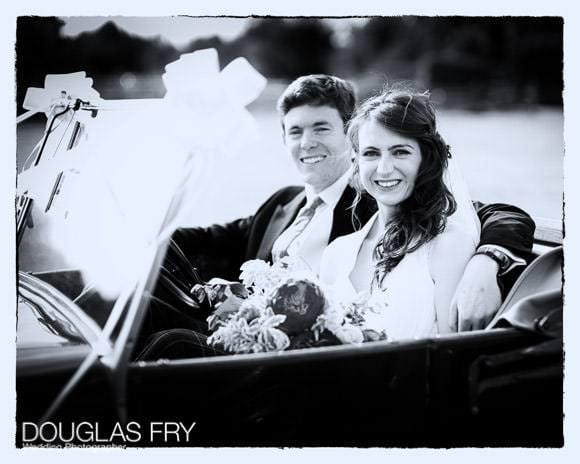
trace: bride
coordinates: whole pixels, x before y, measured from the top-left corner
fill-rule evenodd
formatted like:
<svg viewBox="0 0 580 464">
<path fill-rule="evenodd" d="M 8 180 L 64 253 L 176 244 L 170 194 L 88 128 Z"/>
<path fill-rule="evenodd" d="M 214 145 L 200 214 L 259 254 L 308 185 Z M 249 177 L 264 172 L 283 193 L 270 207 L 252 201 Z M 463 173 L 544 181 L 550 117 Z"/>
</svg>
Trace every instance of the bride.
<svg viewBox="0 0 580 464">
<path fill-rule="evenodd" d="M 385 330 L 390 340 L 424 337 L 451 331 L 449 311 L 454 291 L 479 240 L 479 223 L 465 186 L 452 165 L 447 145 L 437 131 L 435 113 L 428 94 L 404 90 L 390 89 L 362 104 L 349 124 L 348 135 L 354 154 L 351 182 L 358 193 L 356 202 L 363 195 L 370 195 L 377 202 L 378 211 L 360 231 L 337 239 L 329 245 L 322 258 L 320 278 L 329 293 L 349 302 L 365 293 L 386 303 L 386 309 L 368 316 L 366 321 L 378 330 Z"/>
</svg>

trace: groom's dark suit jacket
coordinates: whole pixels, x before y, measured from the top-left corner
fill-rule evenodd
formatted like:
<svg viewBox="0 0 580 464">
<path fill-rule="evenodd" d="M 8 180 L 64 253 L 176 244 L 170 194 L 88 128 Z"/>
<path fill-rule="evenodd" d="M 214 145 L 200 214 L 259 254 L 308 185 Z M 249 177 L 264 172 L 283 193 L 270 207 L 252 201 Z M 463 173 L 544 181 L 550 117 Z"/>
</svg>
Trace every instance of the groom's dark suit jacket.
<svg viewBox="0 0 580 464">
<path fill-rule="evenodd" d="M 271 260 L 272 245 L 283 231 L 292 223 L 301 207 L 305 204 L 306 199 L 303 187 L 292 186 L 279 190 L 266 201 L 254 215 L 222 225 L 214 225 L 207 228 L 180 228 L 172 237 L 185 254 L 200 271 L 205 280 L 217 276 L 232 280 L 238 280 L 241 263 L 251 259 Z M 502 204 L 485 205 L 476 201 L 474 205 L 482 224 L 481 244 L 494 244 L 504 247 L 528 261 L 531 255 L 535 225 L 532 219 L 523 211 L 513 206 Z M 377 209 L 373 199 L 363 197 L 356 209 L 357 220 L 353 221 L 351 206 L 356 192 L 348 185 L 334 210 L 329 243 L 337 237 L 351 233 L 367 222 Z M 509 288 L 521 271 L 522 267 L 502 279 L 503 285 Z"/>
</svg>

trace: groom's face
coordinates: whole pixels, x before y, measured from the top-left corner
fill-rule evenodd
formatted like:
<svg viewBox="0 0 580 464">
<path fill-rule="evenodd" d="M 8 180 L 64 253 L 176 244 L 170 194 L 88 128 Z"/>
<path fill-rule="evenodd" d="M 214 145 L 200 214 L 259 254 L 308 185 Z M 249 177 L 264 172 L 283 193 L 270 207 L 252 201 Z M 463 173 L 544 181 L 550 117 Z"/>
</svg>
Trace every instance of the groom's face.
<svg viewBox="0 0 580 464">
<path fill-rule="evenodd" d="M 284 136 L 285 145 L 305 183 L 309 184 L 318 192 L 322 191 L 333 183 L 345 173 L 350 164 L 350 158 L 347 150 L 346 137 L 343 122 L 337 109 L 326 105 L 317 106 L 309 105 L 303 105 L 290 109 L 283 118 Z"/>
</svg>

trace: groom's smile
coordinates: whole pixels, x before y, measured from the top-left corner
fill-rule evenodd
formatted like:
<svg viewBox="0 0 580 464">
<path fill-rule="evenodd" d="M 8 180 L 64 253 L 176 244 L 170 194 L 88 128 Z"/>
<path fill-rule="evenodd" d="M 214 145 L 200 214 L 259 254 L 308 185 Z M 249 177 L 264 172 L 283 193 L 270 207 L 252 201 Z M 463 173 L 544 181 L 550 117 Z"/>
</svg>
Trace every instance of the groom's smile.
<svg viewBox="0 0 580 464">
<path fill-rule="evenodd" d="M 326 159 L 326 155 L 306 155 L 301 157 L 300 156 L 300 161 L 304 164 L 314 164 L 318 163 L 323 160 Z"/>
</svg>

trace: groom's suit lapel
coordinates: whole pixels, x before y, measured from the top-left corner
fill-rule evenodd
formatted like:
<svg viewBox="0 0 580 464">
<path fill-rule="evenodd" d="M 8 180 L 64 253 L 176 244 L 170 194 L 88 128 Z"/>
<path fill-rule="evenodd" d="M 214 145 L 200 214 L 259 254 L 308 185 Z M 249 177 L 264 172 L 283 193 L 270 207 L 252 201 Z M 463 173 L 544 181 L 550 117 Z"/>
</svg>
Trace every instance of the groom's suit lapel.
<svg viewBox="0 0 580 464">
<path fill-rule="evenodd" d="M 356 191 L 351 187 L 347 185 L 333 212 L 333 222 L 329 239 L 329 244 L 338 237 L 349 234 L 361 229 L 368 221 L 376 211 L 376 202 L 367 196 L 362 197 L 356 207 L 356 214 L 354 219 L 352 213 L 352 205 L 356 195 Z"/>
<path fill-rule="evenodd" d="M 301 207 L 305 204 L 306 199 L 306 195 L 304 191 L 302 191 L 288 203 L 284 205 L 277 205 L 265 231 L 257 253 L 257 259 L 269 260 L 271 256 L 271 252 L 275 241 L 280 235 L 289 225 L 293 221 Z"/>
</svg>

